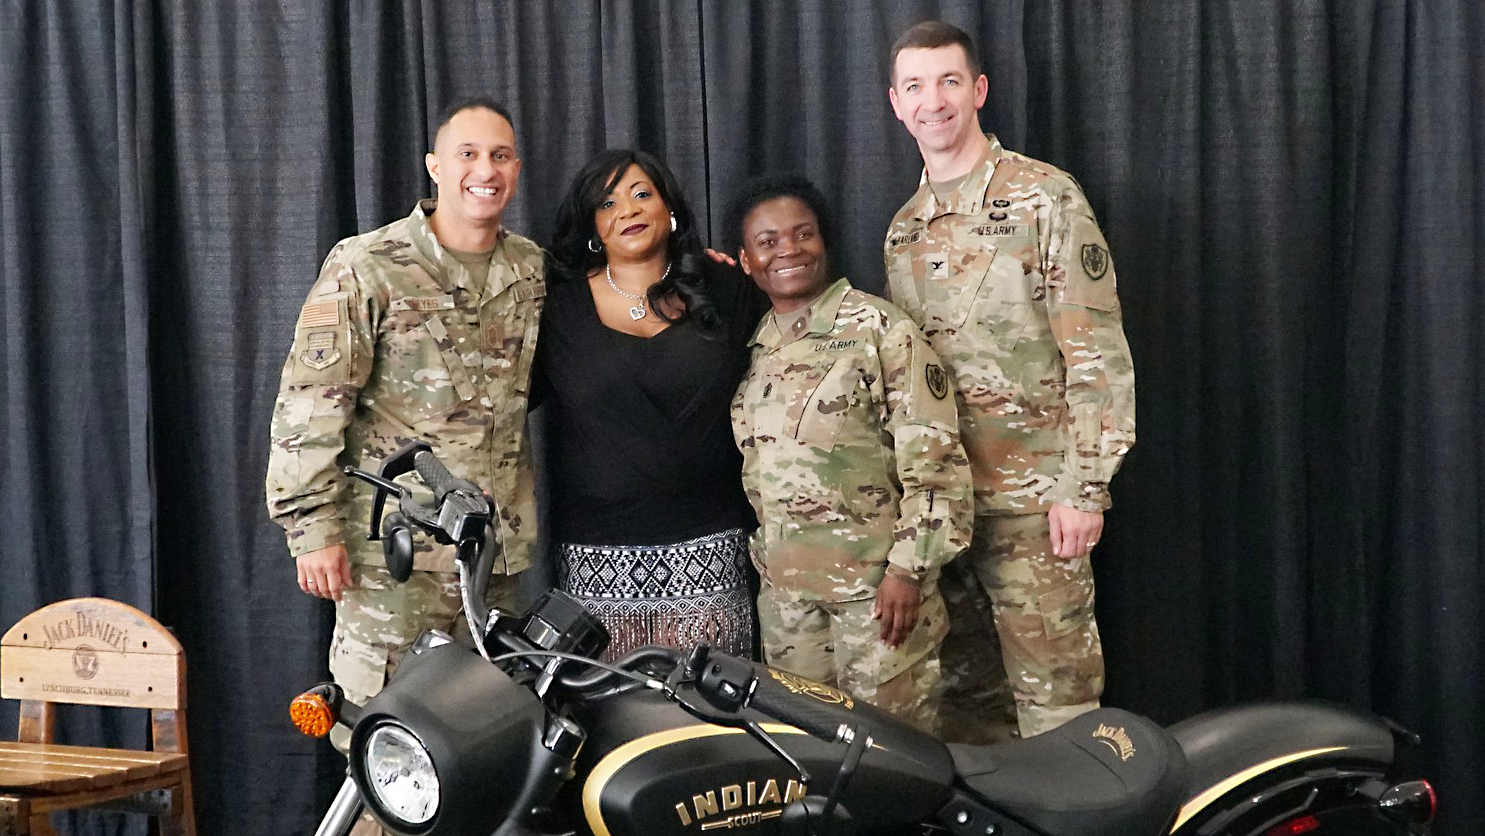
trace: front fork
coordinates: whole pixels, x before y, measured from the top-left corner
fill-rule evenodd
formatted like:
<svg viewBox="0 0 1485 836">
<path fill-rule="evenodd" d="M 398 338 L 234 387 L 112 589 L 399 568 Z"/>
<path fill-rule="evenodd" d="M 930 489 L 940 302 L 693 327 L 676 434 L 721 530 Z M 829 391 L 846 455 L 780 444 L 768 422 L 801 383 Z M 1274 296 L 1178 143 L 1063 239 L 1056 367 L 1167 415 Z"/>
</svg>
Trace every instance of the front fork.
<svg viewBox="0 0 1485 836">
<path fill-rule="evenodd" d="M 332 803 L 315 832 L 315 836 L 348 836 L 363 811 L 364 804 L 353 779 L 348 774 Z"/>
</svg>

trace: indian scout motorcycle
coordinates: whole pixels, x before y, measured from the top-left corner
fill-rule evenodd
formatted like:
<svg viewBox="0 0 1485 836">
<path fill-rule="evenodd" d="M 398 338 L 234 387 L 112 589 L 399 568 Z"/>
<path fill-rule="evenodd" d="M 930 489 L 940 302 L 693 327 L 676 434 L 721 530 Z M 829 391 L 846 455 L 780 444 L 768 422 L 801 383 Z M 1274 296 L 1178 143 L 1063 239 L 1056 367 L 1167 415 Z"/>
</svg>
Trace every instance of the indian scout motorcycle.
<svg viewBox="0 0 1485 836">
<path fill-rule="evenodd" d="M 498 509 L 476 485 L 452 477 L 425 443 L 413 443 L 386 460 L 377 474 L 346 470 L 375 485 L 371 537 L 382 540 L 390 572 L 404 581 L 410 572 L 414 529 L 457 547 L 461 592 L 474 646 L 433 631 L 421 636 L 386 688 L 363 706 L 351 705 L 334 685 L 320 685 L 295 699 L 290 712 L 300 730 L 321 737 L 337 722 L 350 729 L 348 775 L 316 836 L 345 836 L 365 808 L 389 830 L 407 836 L 666 836 L 731 830 L 762 835 L 959 834 L 966 836 L 1417 836 L 1427 833 L 1437 802 L 1426 780 L 1395 781 L 1394 750 L 1413 735 L 1387 721 L 1351 709 L 1310 703 L 1273 703 L 1213 711 L 1167 729 L 1121 709 L 1101 708 L 1033 738 L 989 746 L 947 745 L 834 688 L 698 646 L 684 652 L 650 645 L 607 664 L 595 660 L 609 639 L 603 627 L 567 594 L 550 590 L 521 616 L 480 607 L 499 543 L 491 523 Z M 397 477 L 416 469 L 435 502 L 427 507 Z M 399 497 L 399 510 L 382 517 L 387 497 Z"/>
</svg>

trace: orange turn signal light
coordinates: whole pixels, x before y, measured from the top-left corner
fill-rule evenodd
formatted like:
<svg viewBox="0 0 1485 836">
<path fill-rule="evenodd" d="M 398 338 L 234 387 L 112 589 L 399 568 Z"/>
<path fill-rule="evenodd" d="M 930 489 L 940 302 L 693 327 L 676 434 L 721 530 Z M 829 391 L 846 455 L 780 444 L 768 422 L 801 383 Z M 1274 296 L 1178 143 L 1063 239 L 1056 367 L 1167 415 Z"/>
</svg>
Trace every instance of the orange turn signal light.
<svg viewBox="0 0 1485 836">
<path fill-rule="evenodd" d="M 323 695 L 313 690 L 298 695 L 291 703 L 289 711 L 292 722 L 301 733 L 313 737 L 325 737 L 336 723 L 335 713 Z"/>
</svg>

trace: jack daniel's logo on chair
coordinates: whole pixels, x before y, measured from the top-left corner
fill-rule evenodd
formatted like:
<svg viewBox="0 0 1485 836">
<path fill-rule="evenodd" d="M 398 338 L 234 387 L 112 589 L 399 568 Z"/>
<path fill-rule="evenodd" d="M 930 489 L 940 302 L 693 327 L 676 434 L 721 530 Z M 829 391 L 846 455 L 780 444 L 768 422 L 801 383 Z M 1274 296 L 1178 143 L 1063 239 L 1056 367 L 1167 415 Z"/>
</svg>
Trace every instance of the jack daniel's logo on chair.
<svg viewBox="0 0 1485 836">
<path fill-rule="evenodd" d="M 74 675 L 80 679 L 86 680 L 94 678 L 98 674 L 99 659 L 95 650 L 86 644 L 77 646 L 73 653 L 72 662 Z"/>
<path fill-rule="evenodd" d="M 106 621 L 92 618 L 81 612 L 76 612 L 52 624 L 43 626 L 45 638 L 43 648 L 52 649 L 72 640 L 85 638 L 100 641 L 119 652 L 128 652 L 130 641 L 128 631 Z"/>
</svg>

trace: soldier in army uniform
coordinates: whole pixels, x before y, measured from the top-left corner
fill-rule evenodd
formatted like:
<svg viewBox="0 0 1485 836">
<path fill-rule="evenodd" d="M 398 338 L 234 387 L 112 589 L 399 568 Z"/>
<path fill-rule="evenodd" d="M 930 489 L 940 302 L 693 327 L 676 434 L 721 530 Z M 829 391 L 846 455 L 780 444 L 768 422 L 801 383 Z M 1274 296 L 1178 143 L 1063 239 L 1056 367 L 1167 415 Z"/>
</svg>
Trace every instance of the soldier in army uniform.
<svg viewBox="0 0 1485 836">
<path fill-rule="evenodd" d="M 751 367 L 732 404 L 734 433 L 744 457 L 744 487 L 760 521 L 750 548 L 763 581 L 758 603 L 764 654 L 770 665 L 843 689 L 930 732 L 935 732 L 940 684 L 938 647 L 948 627 L 943 600 L 935 588 L 938 568 L 967 546 L 973 514 L 968 465 L 958 437 L 954 400 L 948 376 L 915 324 L 889 303 L 853 289 L 844 278 L 830 282 L 826 254 L 831 222 L 824 200 L 808 181 L 783 178 L 755 181 L 733 209 L 731 230 L 741 236 L 740 263 L 773 303 L 753 337 Z"/>
<path fill-rule="evenodd" d="M 1103 683 L 1103 657 L 1094 615 L 1094 594 L 1089 555 L 1102 530 L 1110 480 L 1135 440 L 1133 368 L 1122 325 L 1113 264 L 1088 202 L 1072 176 L 1004 148 L 977 123 L 989 87 L 967 34 L 948 24 L 930 21 L 908 30 L 893 47 L 890 98 L 895 113 L 916 140 L 926 168 L 919 189 L 895 216 L 884 244 L 891 298 L 919 323 L 947 369 L 957 395 L 961 433 L 972 469 L 977 516 L 972 547 L 955 566 L 988 596 L 1023 736 L 1041 733 L 1097 706 Z M 974 674 L 974 660 L 945 657 L 950 679 Z M 955 630 L 981 630 L 979 620 L 955 615 Z M 978 739 L 982 730 L 962 727 L 944 730 L 963 739 Z"/>
<path fill-rule="evenodd" d="M 490 604 L 516 604 L 515 573 L 527 567 L 535 520 L 529 453 L 522 441 L 529 374 L 544 291 L 542 250 L 531 241 L 502 229 L 502 218 L 517 182 L 521 165 L 508 112 L 488 98 L 461 101 L 446 112 L 424 161 L 438 199 L 421 201 L 407 218 L 340 242 L 330 252 L 299 316 L 272 418 L 272 442 L 266 486 L 268 512 L 286 531 L 301 590 L 336 602 L 336 625 L 330 652 L 330 669 L 351 700 L 362 702 L 378 692 L 416 635 L 426 628 L 450 629 L 461 606 L 451 548 L 420 543 L 411 580 L 398 585 L 387 574 L 380 545 L 365 538 L 372 490 L 340 473 L 345 464 L 371 468 L 411 439 L 427 440 L 452 473 L 484 487 L 500 505 L 499 530 L 505 544 L 491 587 Z"/>
</svg>

